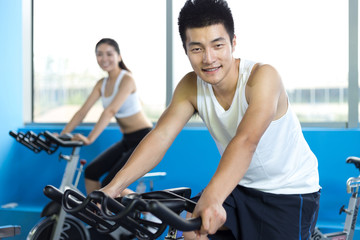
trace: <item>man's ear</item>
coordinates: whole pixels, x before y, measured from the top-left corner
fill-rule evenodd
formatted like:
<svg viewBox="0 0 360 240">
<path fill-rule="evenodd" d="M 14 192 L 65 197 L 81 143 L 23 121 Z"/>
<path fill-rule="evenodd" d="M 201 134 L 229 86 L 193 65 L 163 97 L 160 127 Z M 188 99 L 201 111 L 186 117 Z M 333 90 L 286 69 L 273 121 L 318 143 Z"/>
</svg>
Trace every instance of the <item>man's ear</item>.
<svg viewBox="0 0 360 240">
<path fill-rule="evenodd" d="M 236 45 L 236 36 L 235 33 L 232 41 L 232 53 L 234 53 Z"/>
</svg>

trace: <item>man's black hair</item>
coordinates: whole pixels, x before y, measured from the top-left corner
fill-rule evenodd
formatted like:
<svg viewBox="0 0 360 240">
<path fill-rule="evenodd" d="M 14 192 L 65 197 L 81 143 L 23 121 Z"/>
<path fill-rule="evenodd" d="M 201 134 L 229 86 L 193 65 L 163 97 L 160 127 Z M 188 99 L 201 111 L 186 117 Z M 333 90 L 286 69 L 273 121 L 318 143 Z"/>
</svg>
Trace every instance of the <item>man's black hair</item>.
<svg viewBox="0 0 360 240">
<path fill-rule="evenodd" d="M 234 23 L 231 11 L 226 1 L 224 0 L 187 0 L 180 12 L 178 19 L 178 23 L 180 36 L 185 50 L 186 52 L 186 35 L 185 33 L 188 28 L 199 28 L 208 26 L 216 24 L 223 24 L 228 34 L 229 34 L 231 43 L 234 37 Z"/>
</svg>

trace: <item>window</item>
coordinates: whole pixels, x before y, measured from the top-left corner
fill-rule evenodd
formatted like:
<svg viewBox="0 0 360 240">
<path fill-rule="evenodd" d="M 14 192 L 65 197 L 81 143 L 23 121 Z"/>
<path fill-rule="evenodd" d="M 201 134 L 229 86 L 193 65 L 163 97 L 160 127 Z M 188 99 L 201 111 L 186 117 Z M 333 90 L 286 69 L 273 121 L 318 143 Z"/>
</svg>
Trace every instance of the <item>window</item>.
<svg viewBox="0 0 360 240">
<path fill-rule="evenodd" d="M 303 0 L 299 1 L 277 0 L 227 0 L 234 18 L 237 41 L 234 56 L 240 58 L 244 58 L 273 65 L 281 75 L 289 96 L 290 102 L 301 122 L 331 122 L 335 121 L 346 122 L 348 118 L 347 98 L 348 76 L 348 3 L 342 0 Z M 185 1 L 174 1 L 173 21 L 174 25 L 174 81 L 179 81 L 191 68 L 184 52 L 178 32 L 177 23 L 178 14 Z"/>
<path fill-rule="evenodd" d="M 165 107 L 166 69 L 165 65 L 166 59 L 166 6 L 163 1 L 157 1 L 139 0 L 135 1 L 119 0 L 90 1 L 85 0 L 34 0 L 33 30 L 34 94 L 33 122 L 67 122 L 83 103 L 97 81 L 105 75 L 97 64 L 95 54 L 95 45 L 101 38 L 108 37 L 113 38 L 118 42 L 123 60 L 131 71 L 135 79 L 140 96 L 147 114 L 152 120 L 156 120 Z M 96 122 L 103 110 L 100 101 L 87 116 L 84 122 Z"/>
<path fill-rule="evenodd" d="M 186 0 L 175 0 L 158 1 L 140 0 L 135 1 L 119 0 L 90 1 L 82 0 L 74 1 L 66 0 L 34 0 L 33 30 L 34 74 L 33 84 L 34 88 L 33 122 L 67 122 L 83 102 L 97 80 L 105 75 L 96 63 L 94 48 L 97 41 L 104 37 L 111 37 L 118 41 L 124 60 L 133 73 L 146 111 L 153 121 L 157 120 L 177 83 L 187 72 L 192 70 L 183 48 L 178 32 L 177 19 L 180 10 Z M 358 109 L 358 102 L 349 102 L 357 89 L 349 87 L 349 81 L 357 81 L 357 77 L 349 80 L 349 11 L 351 1 L 335 0 L 303 0 L 299 1 L 277 0 L 228 0 L 235 22 L 235 31 L 237 38 L 235 57 L 244 58 L 271 64 L 278 70 L 284 82 L 291 103 L 302 124 L 319 124 L 343 126 L 348 123 L 354 109 L 348 106 L 355 105 Z M 100 103 L 84 121 L 95 123 L 102 109 Z M 170 10 L 172 22 L 172 32 L 167 28 L 166 20 Z M 169 59 L 172 63 L 172 68 L 169 72 Z M 358 70 L 353 68 L 350 72 L 354 73 Z M 350 52 L 354 52 L 354 48 L 350 47 Z M 171 8 L 167 8 L 170 2 Z"/>
</svg>

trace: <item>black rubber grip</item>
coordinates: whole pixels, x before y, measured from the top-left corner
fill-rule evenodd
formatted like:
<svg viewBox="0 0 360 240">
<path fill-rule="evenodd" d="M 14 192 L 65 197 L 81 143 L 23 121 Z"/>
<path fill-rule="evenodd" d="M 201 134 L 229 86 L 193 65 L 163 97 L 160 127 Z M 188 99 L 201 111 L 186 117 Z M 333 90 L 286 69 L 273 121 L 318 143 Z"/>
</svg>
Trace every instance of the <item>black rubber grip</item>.
<svg viewBox="0 0 360 240">
<path fill-rule="evenodd" d="M 79 141 L 70 141 L 64 140 L 58 137 L 57 137 L 50 132 L 45 130 L 44 135 L 52 141 L 61 146 L 66 147 L 73 147 L 82 146 L 83 144 L 83 142 Z"/>
<path fill-rule="evenodd" d="M 149 208 L 150 212 L 170 226 L 182 231 L 191 231 L 200 229 L 202 222 L 201 223 L 201 218 L 185 219 L 175 213 L 160 202 L 156 200 L 153 200 L 149 202 Z"/>
</svg>

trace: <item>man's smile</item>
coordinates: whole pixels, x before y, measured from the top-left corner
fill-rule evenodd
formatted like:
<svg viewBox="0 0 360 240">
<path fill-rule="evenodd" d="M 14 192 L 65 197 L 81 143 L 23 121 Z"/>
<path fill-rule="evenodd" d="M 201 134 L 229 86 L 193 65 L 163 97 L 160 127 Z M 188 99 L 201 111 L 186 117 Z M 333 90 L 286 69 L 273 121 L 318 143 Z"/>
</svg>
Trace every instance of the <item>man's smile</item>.
<svg viewBox="0 0 360 240">
<path fill-rule="evenodd" d="M 202 71 L 209 73 L 214 72 L 221 68 L 221 66 L 217 66 L 219 67 L 207 68 L 202 68 Z"/>
</svg>

